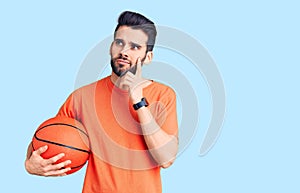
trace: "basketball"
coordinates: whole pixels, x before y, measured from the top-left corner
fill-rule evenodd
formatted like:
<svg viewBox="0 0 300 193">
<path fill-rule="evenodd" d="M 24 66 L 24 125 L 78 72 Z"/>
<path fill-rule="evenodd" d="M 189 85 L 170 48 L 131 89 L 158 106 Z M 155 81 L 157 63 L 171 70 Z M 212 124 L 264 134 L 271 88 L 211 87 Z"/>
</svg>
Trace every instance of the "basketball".
<svg viewBox="0 0 300 193">
<path fill-rule="evenodd" d="M 72 169 L 65 174 L 70 174 L 76 172 L 84 166 L 88 159 L 90 152 L 88 135 L 83 125 L 78 121 L 74 119 L 62 116 L 58 116 L 47 120 L 40 125 L 35 132 L 32 141 L 32 146 L 34 151 L 41 147 L 47 145 L 48 149 L 43 153 L 41 155 L 44 159 L 48 159 L 58 154 L 63 153 L 66 155 L 59 160 L 55 164 L 68 160 L 72 160 L 70 165 L 66 166 Z"/>
</svg>

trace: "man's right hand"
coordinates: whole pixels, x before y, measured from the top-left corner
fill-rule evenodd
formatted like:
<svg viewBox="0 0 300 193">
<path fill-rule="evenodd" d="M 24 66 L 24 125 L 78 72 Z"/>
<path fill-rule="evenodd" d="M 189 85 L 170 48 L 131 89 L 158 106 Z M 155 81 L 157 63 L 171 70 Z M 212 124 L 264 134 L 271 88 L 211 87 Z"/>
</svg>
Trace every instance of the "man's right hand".
<svg viewBox="0 0 300 193">
<path fill-rule="evenodd" d="M 56 162 L 63 157 L 64 157 L 64 153 L 61 153 L 53 157 L 48 159 L 45 159 L 40 155 L 45 152 L 48 148 L 47 146 L 43 146 L 36 150 L 37 151 L 32 151 L 30 157 L 26 159 L 25 163 L 25 167 L 28 173 L 36 175 L 45 176 L 65 176 L 67 171 L 71 170 L 71 167 L 65 167 L 71 163 L 70 159 L 63 162 L 56 164 L 54 163 Z"/>
</svg>

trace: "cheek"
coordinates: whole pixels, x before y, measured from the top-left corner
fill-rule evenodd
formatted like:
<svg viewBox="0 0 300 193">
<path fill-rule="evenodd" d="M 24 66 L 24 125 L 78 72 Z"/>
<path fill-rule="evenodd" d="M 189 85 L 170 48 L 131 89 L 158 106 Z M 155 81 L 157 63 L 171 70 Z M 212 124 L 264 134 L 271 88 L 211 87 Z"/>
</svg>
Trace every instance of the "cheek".
<svg viewBox="0 0 300 193">
<path fill-rule="evenodd" d="M 144 53 L 147 51 L 143 50 L 137 50 L 139 51 L 134 51 L 132 54 L 132 58 L 136 60 L 139 58 L 141 58 L 141 59 L 145 57 L 146 54 Z"/>
<path fill-rule="evenodd" d="M 120 48 L 119 50 L 116 46 L 111 46 L 110 49 L 110 55 L 113 57 L 118 56 L 120 52 Z"/>
</svg>

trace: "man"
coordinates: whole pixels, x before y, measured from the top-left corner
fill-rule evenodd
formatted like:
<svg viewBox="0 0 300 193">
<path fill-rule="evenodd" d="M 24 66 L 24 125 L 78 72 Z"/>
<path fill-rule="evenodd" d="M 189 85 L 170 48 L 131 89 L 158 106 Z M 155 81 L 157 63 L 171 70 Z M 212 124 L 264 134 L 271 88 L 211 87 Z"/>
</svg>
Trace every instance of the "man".
<svg viewBox="0 0 300 193">
<path fill-rule="evenodd" d="M 70 117 L 78 120 L 86 127 L 89 136 L 91 151 L 86 172 L 83 189 L 83 193 L 95 193 L 99 192 L 114 193 L 160 193 L 162 190 L 161 186 L 160 169 L 169 167 L 175 159 L 178 147 L 178 129 L 176 111 L 176 99 L 175 92 L 167 86 L 142 77 L 142 65 L 150 63 L 153 57 L 153 49 L 157 32 L 154 23 L 142 15 L 134 12 L 125 11 L 119 17 L 117 26 L 114 33 L 114 39 L 110 48 L 112 75 L 75 90 L 61 107 L 57 115 Z M 31 174 L 45 176 L 63 176 L 69 169 L 70 160 L 55 164 L 56 161 L 62 158 L 65 154 L 59 154 L 49 159 L 42 159 L 41 154 L 48 150 L 46 146 L 33 151 L 30 143 L 25 164 L 26 170 Z"/>
</svg>

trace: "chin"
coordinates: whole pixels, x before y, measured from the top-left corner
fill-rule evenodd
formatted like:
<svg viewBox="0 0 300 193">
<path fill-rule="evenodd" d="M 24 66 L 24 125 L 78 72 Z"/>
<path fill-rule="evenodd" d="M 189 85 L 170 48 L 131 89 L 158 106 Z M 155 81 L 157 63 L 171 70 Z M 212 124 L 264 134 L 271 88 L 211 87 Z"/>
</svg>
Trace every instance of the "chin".
<svg viewBox="0 0 300 193">
<path fill-rule="evenodd" d="M 113 68 L 112 71 L 119 77 L 121 77 L 125 75 L 128 71 L 128 69 L 124 70 L 116 69 L 118 68 Z"/>
</svg>

